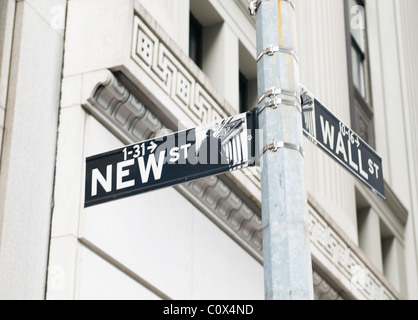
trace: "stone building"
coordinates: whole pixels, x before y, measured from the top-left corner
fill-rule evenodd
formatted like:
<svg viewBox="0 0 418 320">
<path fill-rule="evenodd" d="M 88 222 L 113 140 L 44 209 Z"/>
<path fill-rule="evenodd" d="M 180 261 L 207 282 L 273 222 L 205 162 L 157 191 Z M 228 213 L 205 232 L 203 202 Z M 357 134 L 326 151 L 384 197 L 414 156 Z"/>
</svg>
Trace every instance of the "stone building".
<svg viewBox="0 0 418 320">
<path fill-rule="evenodd" d="M 260 176 L 257 167 L 239 170 L 84 208 L 85 161 L 87 157 L 171 132 L 191 128 L 250 110 L 257 105 L 256 44 L 255 18 L 249 14 L 247 0 L 0 0 L 0 299 L 264 299 Z M 297 16 L 298 50 L 301 83 L 373 147 L 382 158 L 386 200 L 382 200 L 311 142 L 305 138 L 306 184 L 315 299 L 418 299 L 418 134 L 417 130 L 418 50 L 417 0 L 295 0 Z"/>
</svg>

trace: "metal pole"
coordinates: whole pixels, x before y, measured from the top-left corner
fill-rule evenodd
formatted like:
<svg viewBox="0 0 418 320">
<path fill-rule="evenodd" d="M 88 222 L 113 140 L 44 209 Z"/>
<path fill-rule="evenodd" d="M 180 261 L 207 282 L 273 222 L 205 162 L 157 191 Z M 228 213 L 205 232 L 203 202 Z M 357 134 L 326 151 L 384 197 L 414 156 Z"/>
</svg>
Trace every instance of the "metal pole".
<svg viewBox="0 0 418 320">
<path fill-rule="evenodd" d="M 262 203 L 263 244 L 265 295 L 266 300 L 313 300 L 312 266 L 309 242 L 307 215 L 307 199 L 304 178 L 304 161 L 302 120 L 300 98 L 299 70 L 297 53 L 295 7 L 293 0 L 259 0 L 251 2 L 250 9 L 256 18 L 258 60 L 257 67 L 259 102 L 259 127 L 262 131 L 260 142 L 263 148 L 260 152 Z"/>
</svg>

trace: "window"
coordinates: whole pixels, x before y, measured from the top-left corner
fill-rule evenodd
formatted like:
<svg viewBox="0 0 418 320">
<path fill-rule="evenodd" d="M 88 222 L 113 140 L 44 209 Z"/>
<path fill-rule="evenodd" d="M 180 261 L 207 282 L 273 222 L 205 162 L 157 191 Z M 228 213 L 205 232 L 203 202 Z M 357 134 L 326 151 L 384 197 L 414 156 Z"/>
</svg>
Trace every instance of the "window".
<svg viewBox="0 0 418 320">
<path fill-rule="evenodd" d="M 388 195 L 388 206 L 378 209 L 374 200 L 356 188 L 355 194 L 356 198 L 357 219 L 358 245 L 368 258 L 374 265 L 391 283 L 398 291 L 404 294 L 407 287 L 405 275 L 406 275 L 405 264 L 405 245 L 404 247 L 405 235 L 398 228 L 399 225 L 404 225 L 404 223 L 397 219 L 399 213 L 407 209 L 396 206 L 394 200 L 389 192 Z M 393 204 L 397 207 L 392 207 Z"/>
<path fill-rule="evenodd" d="M 238 112 L 242 113 L 252 109 L 257 105 L 257 68 L 255 60 L 256 50 L 249 44 L 242 43 L 232 28 L 223 18 L 209 0 L 190 0 L 189 56 L 203 72 L 217 90 L 232 107 Z"/>
<path fill-rule="evenodd" d="M 257 82 L 257 64 L 253 53 L 252 55 L 242 42 L 239 42 L 239 112 L 242 113 L 246 112 L 252 109 L 256 106 L 258 101 Z"/>
<path fill-rule="evenodd" d="M 244 75 L 240 72 L 239 73 L 239 105 L 240 113 L 246 112 L 248 108 L 247 98 L 248 86 L 248 81 Z"/>
<path fill-rule="evenodd" d="M 366 78 L 365 63 L 366 58 L 366 54 L 365 50 L 366 46 L 365 25 L 364 22 L 365 20 L 363 7 L 358 0 L 349 0 L 350 16 L 351 51 L 352 67 L 352 78 L 354 85 L 362 97 L 367 101 Z"/>
<path fill-rule="evenodd" d="M 346 10 L 347 40 L 349 73 L 351 114 L 351 125 L 353 130 L 364 140 L 373 147 L 375 146 L 374 137 L 374 128 L 372 100 L 370 85 L 370 78 L 368 58 L 367 31 L 366 27 L 365 4 L 365 0 L 346 0 Z"/>
<path fill-rule="evenodd" d="M 201 25 L 195 17 L 191 14 L 190 13 L 190 18 L 189 41 L 189 57 L 195 62 L 198 67 L 202 69 L 202 27 Z"/>
</svg>

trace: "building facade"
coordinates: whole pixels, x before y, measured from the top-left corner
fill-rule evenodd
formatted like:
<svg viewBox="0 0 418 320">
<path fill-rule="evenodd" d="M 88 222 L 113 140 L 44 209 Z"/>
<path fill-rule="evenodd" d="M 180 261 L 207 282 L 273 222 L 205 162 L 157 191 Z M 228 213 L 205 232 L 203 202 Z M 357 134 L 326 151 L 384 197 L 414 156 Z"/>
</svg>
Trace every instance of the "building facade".
<svg viewBox="0 0 418 320">
<path fill-rule="evenodd" d="M 260 173 L 257 167 L 191 181 L 174 186 L 90 207 L 84 208 L 85 162 L 87 157 L 158 136 L 217 121 L 253 109 L 257 104 L 256 25 L 245 0 L 0 0 L 0 299 L 264 299 Z M 296 0 L 299 63 L 301 84 L 308 89 L 343 122 L 349 125 L 382 156 L 386 198 L 382 200 L 311 142 L 305 138 L 305 171 L 308 205 L 307 220 L 312 258 L 315 299 L 418 299 L 418 133 L 414 123 L 418 120 L 416 94 L 418 87 L 418 26 L 414 16 L 418 11 L 416 0 Z"/>
</svg>

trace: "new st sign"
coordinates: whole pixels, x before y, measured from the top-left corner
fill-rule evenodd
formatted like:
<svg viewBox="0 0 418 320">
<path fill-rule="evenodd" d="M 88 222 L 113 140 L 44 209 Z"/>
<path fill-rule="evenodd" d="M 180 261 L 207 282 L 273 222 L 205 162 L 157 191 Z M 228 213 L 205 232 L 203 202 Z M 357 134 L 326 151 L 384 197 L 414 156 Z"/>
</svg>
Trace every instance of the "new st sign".
<svg viewBox="0 0 418 320">
<path fill-rule="evenodd" d="M 85 207 L 145 192 L 212 175 L 218 174 L 252 165 L 254 161 L 251 157 L 254 141 L 254 112 L 249 112 L 237 116 L 224 119 L 220 122 L 199 127 L 144 141 L 112 151 L 86 158 L 86 172 Z"/>
<path fill-rule="evenodd" d="M 301 93 L 301 98 L 303 114 L 303 120 L 304 134 L 314 143 L 322 149 L 382 198 L 385 199 L 382 160 L 372 148 L 365 142 L 352 130 L 337 118 L 328 110 L 306 89 L 302 88 Z"/>
</svg>

